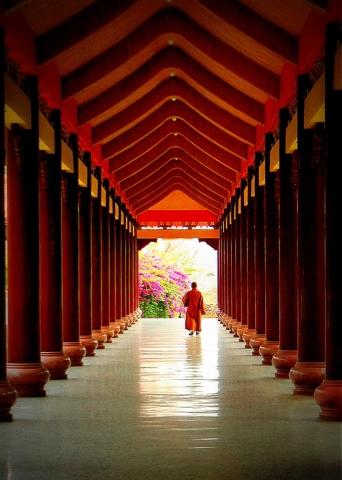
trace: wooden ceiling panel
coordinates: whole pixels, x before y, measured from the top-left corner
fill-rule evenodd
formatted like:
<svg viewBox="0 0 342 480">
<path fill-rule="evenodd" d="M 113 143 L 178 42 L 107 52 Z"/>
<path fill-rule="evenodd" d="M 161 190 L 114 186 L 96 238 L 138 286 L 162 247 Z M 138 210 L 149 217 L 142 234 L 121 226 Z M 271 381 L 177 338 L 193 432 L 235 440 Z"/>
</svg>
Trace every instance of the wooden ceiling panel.
<svg viewBox="0 0 342 480">
<path fill-rule="evenodd" d="M 72 100 L 78 109 L 78 126 L 90 132 L 93 147 L 99 145 L 106 171 L 110 172 L 117 188 L 135 215 L 152 208 L 170 194 L 180 191 L 216 216 L 220 215 L 246 167 L 250 149 L 255 145 L 257 128 L 265 125 L 265 105 L 268 100 L 277 101 L 280 97 L 280 74 L 286 64 L 296 65 L 298 54 L 298 37 L 311 12 L 325 13 L 327 0 L 188 0 L 32 0 L 28 2 L 10 0 L 11 10 L 22 10 L 36 37 L 38 64 L 53 62 L 61 77 L 62 100 Z"/>
</svg>

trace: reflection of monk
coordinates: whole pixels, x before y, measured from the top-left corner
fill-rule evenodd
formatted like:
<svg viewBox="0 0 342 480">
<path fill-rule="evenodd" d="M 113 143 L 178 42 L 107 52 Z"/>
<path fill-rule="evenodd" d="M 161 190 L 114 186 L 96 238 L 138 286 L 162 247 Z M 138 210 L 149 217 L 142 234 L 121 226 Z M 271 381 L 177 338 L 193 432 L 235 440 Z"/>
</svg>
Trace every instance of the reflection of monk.
<svg viewBox="0 0 342 480">
<path fill-rule="evenodd" d="M 201 318 L 202 314 L 205 314 L 205 309 L 202 294 L 197 289 L 197 283 L 193 282 L 191 285 L 192 290 L 187 292 L 184 296 L 182 300 L 183 303 L 187 308 L 185 324 L 185 329 L 190 330 L 189 335 L 193 335 L 195 330 L 197 336 L 201 330 Z"/>
</svg>

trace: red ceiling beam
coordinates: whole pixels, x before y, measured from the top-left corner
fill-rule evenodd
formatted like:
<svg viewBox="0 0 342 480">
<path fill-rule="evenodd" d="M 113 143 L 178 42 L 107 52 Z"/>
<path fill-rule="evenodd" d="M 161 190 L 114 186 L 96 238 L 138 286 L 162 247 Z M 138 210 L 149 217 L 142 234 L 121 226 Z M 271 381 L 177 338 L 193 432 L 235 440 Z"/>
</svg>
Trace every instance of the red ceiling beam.
<svg viewBox="0 0 342 480">
<path fill-rule="evenodd" d="M 173 113 L 179 118 L 183 119 L 186 124 L 189 125 L 200 134 L 205 136 L 221 146 L 244 158 L 247 156 L 247 145 L 240 140 L 213 124 L 197 112 L 187 107 L 184 103 L 183 97 L 180 97 L 177 93 L 175 102 L 181 102 L 176 112 L 172 106 L 172 111 L 167 112 L 165 107 L 161 107 L 158 113 L 162 112 L 169 116 L 163 118 L 161 123 L 160 115 L 151 115 L 148 122 L 141 122 L 127 132 L 102 145 L 102 158 L 106 159 L 110 157 L 118 155 L 125 150 L 147 138 L 153 133 L 164 131 L 164 136 L 168 128 L 174 132 L 176 127 L 181 134 L 180 128 L 187 128 L 182 121 L 178 125 L 166 120 L 173 117 Z M 193 109 L 196 104 L 193 97 L 190 102 Z M 170 104 L 168 100 L 167 104 L 170 110 Z M 212 109 L 214 114 L 215 108 Z"/>
<path fill-rule="evenodd" d="M 171 184 L 177 183 L 182 184 L 183 188 L 186 188 L 186 192 L 190 190 L 198 197 L 197 202 L 200 203 L 198 195 L 202 196 L 201 197 L 202 201 L 206 202 L 206 205 L 210 205 L 212 208 L 216 208 L 222 211 L 223 207 L 227 203 L 226 199 L 217 198 L 213 198 L 203 185 L 199 186 L 193 179 L 187 179 L 183 172 L 179 171 L 173 173 L 163 180 L 164 180 L 163 184 L 156 186 L 155 191 L 151 194 L 144 197 L 140 199 L 136 199 L 133 205 L 134 210 L 136 211 L 144 205 L 148 204 L 156 198 L 159 198 L 161 194 L 165 196 L 165 192 Z"/>
<path fill-rule="evenodd" d="M 187 189 L 185 183 L 172 183 L 171 181 L 171 185 L 165 186 L 165 190 L 159 195 L 154 198 L 148 203 L 140 207 L 136 211 L 136 216 L 144 212 L 155 205 L 162 200 L 171 193 L 176 190 L 180 190 L 187 195 L 192 199 L 214 214 L 218 216 L 222 213 L 221 208 L 218 208 L 209 203 L 206 198 L 201 192 L 197 191 L 194 193 L 192 188 Z"/>
<path fill-rule="evenodd" d="M 297 60 L 298 42 L 297 38 L 258 15 L 240 3 L 234 1 L 210 0 L 200 0 L 200 3 L 206 6 L 210 12 L 215 14 L 228 24 L 241 31 L 243 34 L 272 51 L 274 51 L 289 62 L 296 64 Z"/>
<path fill-rule="evenodd" d="M 132 33 L 111 48 L 73 72 L 62 78 L 62 90 L 64 99 L 75 95 L 95 82 L 100 83 L 101 79 L 110 75 L 114 70 L 122 68 L 132 58 L 136 59 L 132 63 L 135 69 L 142 67 L 142 61 L 145 57 L 144 51 L 148 48 L 154 52 L 161 50 L 165 41 L 165 35 L 171 36 L 182 49 L 187 51 L 188 55 L 200 62 L 213 73 L 217 68 L 227 73 L 229 71 L 242 78 L 249 83 L 273 96 L 279 96 L 279 79 L 277 75 L 259 65 L 224 43 L 196 24 L 180 11 L 172 8 L 157 13 Z M 210 58 L 210 63 L 204 60 Z"/>
<path fill-rule="evenodd" d="M 198 159 L 199 163 L 204 163 L 209 168 L 216 162 L 221 164 L 227 167 L 227 178 L 231 180 L 235 177 L 235 174 L 241 172 L 241 164 L 242 160 L 237 157 L 229 156 L 228 154 L 223 158 L 217 159 L 202 150 L 195 145 L 192 144 L 182 136 L 178 135 L 176 144 L 171 137 L 168 137 L 162 142 L 156 145 L 152 150 L 141 156 L 136 160 L 124 167 L 115 171 L 115 176 L 117 182 L 120 182 L 141 170 L 150 163 L 164 154 L 168 150 L 177 146 L 188 153 L 191 157 Z M 114 172 L 114 169 L 111 161 L 109 161 L 109 168 L 110 172 Z M 228 170 L 230 170 L 230 176 Z"/>
<path fill-rule="evenodd" d="M 101 35 L 101 29 L 137 1 L 135 0 L 127 0 L 123 3 L 119 1 L 99 0 L 70 19 L 46 33 L 37 37 L 37 58 L 39 63 L 44 63 L 49 61 L 56 56 L 64 52 L 94 33 L 99 32 Z"/>
<path fill-rule="evenodd" d="M 166 118 L 178 117 L 191 124 L 195 124 L 194 120 L 191 120 L 194 110 L 191 105 L 185 105 L 182 101 L 174 102 L 168 100 L 161 106 L 157 105 L 158 108 L 140 112 L 139 104 L 135 104 L 123 112 L 121 112 L 110 119 L 100 124 L 92 129 L 92 144 L 105 143 L 110 139 L 118 136 L 136 126 L 139 130 L 140 123 L 149 125 L 149 120 L 156 116 L 159 120 L 159 124 L 165 121 Z M 202 110 L 199 112 L 195 111 L 206 118 L 211 124 L 219 126 L 227 132 L 239 138 L 252 145 L 255 143 L 256 132 L 256 128 L 208 101 L 203 98 L 202 105 Z"/>
<path fill-rule="evenodd" d="M 213 93 L 223 105 L 225 103 L 260 122 L 262 121 L 263 111 L 263 105 L 229 85 L 229 75 L 225 81 L 209 71 L 179 49 L 180 48 L 166 48 L 129 76 L 79 107 L 79 124 L 83 125 L 89 122 L 93 125 L 97 123 L 96 119 L 100 114 L 103 118 L 103 112 L 108 110 L 107 117 L 129 106 L 138 100 L 144 102 L 142 109 L 147 110 L 157 102 L 172 94 L 177 94 L 177 90 L 172 92 L 159 85 L 160 74 L 165 71 L 164 78 L 169 78 L 169 72 L 173 69 L 177 78 L 183 72 L 200 86 L 197 90 L 201 91 L 201 96 L 206 96 L 203 89 Z M 181 95 L 188 99 L 191 92 L 188 87 L 181 89 L 181 85 L 177 85 Z M 279 77 L 277 82 L 278 87 L 275 92 L 264 92 L 274 98 L 279 98 Z M 267 84 L 265 80 L 265 90 Z"/>
<path fill-rule="evenodd" d="M 194 170 L 185 163 L 180 160 L 171 160 L 154 175 L 149 176 L 142 184 L 141 188 L 135 190 L 135 192 L 129 197 L 132 204 L 138 199 L 144 198 L 146 196 L 154 193 L 156 187 L 156 183 L 161 184 L 161 179 L 168 175 L 175 170 L 182 170 L 189 177 L 204 185 L 210 191 L 226 200 L 227 200 L 229 191 L 216 183 L 210 180 L 197 170 Z"/>
<path fill-rule="evenodd" d="M 132 196 L 136 190 L 140 190 L 144 185 L 144 183 L 150 176 L 157 175 L 160 168 L 161 168 L 173 159 L 177 158 L 193 169 L 196 172 L 200 171 L 202 175 L 203 175 L 211 181 L 217 184 L 226 190 L 231 190 L 232 184 L 236 185 L 236 175 L 234 175 L 234 182 L 230 181 L 222 176 L 223 172 L 220 175 L 213 170 L 208 168 L 182 150 L 177 148 L 173 148 L 138 172 L 120 183 L 121 189 L 125 191 L 128 197 Z M 214 165 L 220 167 L 220 164 Z M 227 167 L 223 167 L 224 170 Z"/>
<path fill-rule="evenodd" d="M 187 129 L 181 129 L 175 138 L 174 133 L 166 133 L 165 137 L 162 136 L 163 132 L 158 131 L 153 133 L 148 137 L 131 148 L 119 155 L 110 159 L 110 165 L 111 171 L 118 171 L 136 160 L 143 155 L 147 155 L 162 143 L 168 145 L 172 144 L 176 147 L 183 137 L 190 143 L 194 145 L 211 157 L 224 164 L 229 164 L 230 167 L 235 170 L 241 167 L 241 158 L 224 149 L 193 130 L 189 128 Z M 244 159 L 242 160 L 247 160 L 247 153 Z"/>
</svg>

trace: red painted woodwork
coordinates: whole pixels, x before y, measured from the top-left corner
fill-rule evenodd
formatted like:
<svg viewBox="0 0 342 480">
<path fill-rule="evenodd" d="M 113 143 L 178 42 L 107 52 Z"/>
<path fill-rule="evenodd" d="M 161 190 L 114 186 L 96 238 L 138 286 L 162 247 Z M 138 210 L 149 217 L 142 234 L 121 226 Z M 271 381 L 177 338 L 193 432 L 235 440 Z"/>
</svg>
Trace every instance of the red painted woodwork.
<svg viewBox="0 0 342 480">
<path fill-rule="evenodd" d="M 264 187 L 259 185 L 259 166 L 263 159 L 262 154 L 258 151 L 255 156 L 255 184 L 254 215 L 254 235 L 255 249 L 254 253 L 255 257 L 255 333 L 250 340 L 250 345 L 252 348 L 252 355 L 259 355 L 259 347 L 265 342 L 265 252 L 264 229 Z"/>
<path fill-rule="evenodd" d="M 341 268 L 341 214 L 339 206 L 341 170 L 341 166 L 338 160 L 342 158 L 341 132 L 342 122 L 340 113 L 342 106 L 342 92 L 334 89 L 335 51 L 341 39 L 341 23 L 335 23 L 328 26 L 326 34 L 326 75 L 325 79 L 326 117 L 326 139 L 328 146 L 326 158 L 326 275 L 327 282 L 326 311 L 326 338 L 325 351 L 326 371 L 325 378 L 320 386 L 315 390 L 314 395 L 316 401 L 321 407 L 320 419 L 325 420 L 342 421 L 342 377 L 341 344 L 342 339 L 341 318 L 342 307 L 341 292 L 342 279 Z"/>
<path fill-rule="evenodd" d="M 20 131 L 17 125 L 13 125 L 8 137 L 8 153 L 7 157 L 8 171 L 7 183 L 8 189 L 8 321 L 8 354 L 7 377 L 9 382 L 17 391 L 19 396 L 30 396 L 41 397 L 46 395 L 45 386 L 50 377 L 49 371 L 41 364 L 40 353 L 41 349 L 40 336 L 39 293 L 39 204 L 38 181 L 39 168 L 38 145 L 38 78 L 30 77 L 32 130 Z"/>
<path fill-rule="evenodd" d="M 101 207 L 101 218 L 102 220 L 101 225 L 102 229 L 101 248 L 101 328 L 106 336 L 106 343 L 112 343 L 112 338 L 114 335 L 114 331 L 110 325 L 110 235 L 109 212 L 109 182 L 107 178 L 104 182 L 104 187 L 106 191 L 106 205 Z"/>
<path fill-rule="evenodd" d="M 279 162 L 279 275 L 279 349 L 272 359 L 272 364 L 276 369 L 276 378 L 288 378 L 290 369 L 294 366 L 297 360 L 297 294 L 298 290 L 297 277 L 298 273 L 297 242 L 297 184 L 295 179 L 298 172 L 298 167 L 295 155 L 285 155 L 285 137 L 287 125 L 290 119 L 288 109 L 281 109 L 280 113 Z"/>
<path fill-rule="evenodd" d="M 246 278 L 247 286 L 247 330 L 243 333 L 242 337 L 245 342 L 245 348 L 250 348 L 250 339 L 255 333 L 255 272 L 254 249 L 254 196 L 252 196 L 252 183 L 254 176 L 254 167 L 250 166 L 248 169 L 248 182 L 247 186 L 248 190 L 247 223 L 247 248 L 246 257 L 247 279 Z"/>
<path fill-rule="evenodd" d="M 212 213 L 205 210 L 191 210 L 191 217 L 189 222 L 189 211 L 179 210 L 169 210 L 165 211 L 155 210 L 149 210 L 144 212 L 138 216 L 138 221 L 140 224 L 157 222 L 162 221 L 173 223 L 174 222 L 183 222 L 189 223 L 194 222 L 196 223 L 201 222 L 205 222 L 209 224 L 212 222 L 216 222 L 217 217 Z"/>
<path fill-rule="evenodd" d="M 102 233 L 102 223 L 101 192 L 101 168 L 96 166 L 95 175 L 98 181 L 97 197 L 92 197 L 91 200 L 91 307 L 92 329 L 92 333 L 98 344 L 98 349 L 104 349 L 107 337 L 102 328 L 102 294 L 101 290 L 102 268 L 102 251 L 101 247 Z"/>
<path fill-rule="evenodd" d="M 273 141 L 273 134 L 267 133 L 265 141 L 265 167 L 266 177 L 264 191 L 265 198 L 264 221 L 265 249 L 265 342 L 259 347 L 259 353 L 263 358 L 262 365 L 271 365 L 273 355 L 278 351 L 279 345 L 279 239 L 278 216 L 278 207 L 276 199 L 276 174 L 270 171 L 270 152 Z"/>
<path fill-rule="evenodd" d="M 6 236 L 5 229 L 6 220 L 5 209 L 5 160 L 6 152 L 4 115 L 0 115 L 0 144 L 5 146 L 0 152 L 0 196 L 2 208 L 0 208 L 0 288 L 2 293 L 0 296 L 0 422 L 10 421 L 14 418 L 10 410 L 17 400 L 18 394 L 16 390 L 9 383 L 7 379 L 7 370 L 6 366 L 7 358 L 7 336 L 6 313 L 6 291 L 7 287 L 5 279 L 5 273 L 6 269 L 5 260 L 5 240 Z M 0 75 L 0 108 L 5 112 L 4 77 Z M 4 49 L 4 33 L 3 28 L 0 28 L 0 48 Z M 3 71 L 4 66 L 1 63 Z"/>
<path fill-rule="evenodd" d="M 163 167 L 169 162 L 177 158 L 195 171 L 200 172 L 209 179 L 227 190 L 231 190 L 236 185 L 237 175 L 231 169 L 224 165 L 213 161 L 210 157 L 205 155 L 204 152 L 195 158 L 191 156 L 184 150 L 178 147 L 169 149 L 149 164 L 145 166 L 140 165 L 141 169 L 131 175 L 130 169 L 126 174 L 130 175 L 119 183 L 129 196 L 138 191 L 144 188 L 146 181 L 152 182 L 156 181 L 152 178 Z"/>
<path fill-rule="evenodd" d="M 123 265 L 123 242 L 121 222 L 121 200 L 120 196 L 116 196 L 115 202 L 118 208 L 119 216 L 120 217 L 115 220 L 116 224 L 116 286 L 116 315 L 115 320 L 120 322 L 123 315 L 123 281 L 122 277 Z M 121 329 L 119 333 L 123 333 Z"/>
<path fill-rule="evenodd" d="M 241 195 L 240 234 L 240 274 L 241 296 L 241 325 L 238 327 L 237 332 L 240 342 L 244 342 L 242 337 L 248 327 L 247 322 L 247 206 L 244 206 L 244 189 L 247 188 L 247 183 L 244 178 L 241 182 Z"/>
<path fill-rule="evenodd" d="M 102 56 L 95 58 L 63 78 L 63 90 L 64 98 L 74 95 L 90 86 L 94 79 L 100 84 L 102 79 L 109 74 L 113 68 L 120 68 L 132 55 L 140 64 L 144 56 L 144 51 L 147 47 L 156 52 L 161 48 L 159 39 L 165 36 L 167 30 L 173 38 L 185 37 L 201 54 L 199 62 L 205 56 L 213 59 L 219 64 L 239 75 L 243 76 L 250 83 L 266 91 L 272 96 L 278 96 L 279 91 L 278 77 L 255 62 L 251 62 L 251 68 L 246 71 L 243 67 L 247 60 L 243 55 L 215 37 L 195 23 L 190 20 L 188 16 L 179 11 L 171 8 L 157 13 L 142 26 L 135 30 L 123 40 L 105 52 L 107 62 L 103 62 Z M 89 73 L 94 71 L 94 77 Z M 191 35 L 187 34 L 191 31 Z"/>
<path fill-rule="evenodd" d="M 71 360 L 63 350 L 62 309 L 62 273 L 61 228 L 61 165 L 60 134 L 56 131 L 56 143 L 60 144 L 54 155 L 47 155 L 44 151 L 40 152 L 39 199 L 39 227 L 40 259 L 40 309 L 41 331 L 41 362 L 49 371 L 51 379 L 66 379 L 68 370 L 71 364 Z M 54 112 L 54 117 L 59 116 L 59 112 Z"/>
<path fill-rule="evenodd" d="M 73 153 L 73 173 L 62 172 L 62 281 L 62 290 L 63 332 L 63 348 L 65 352 L 71 360 L 71 366 L 83 366 L 83 359 L 86 354 L 86 349 L 80 341 L 79 295 L 78 258 L 79 251 L 78 246 L 78 196 L 79 192 L 78 187 L 78 140 L 77 135 L 71 135 L 71 142 Z"/>
<path fill-rule="evenodd" d="M 88 170 L 87 187 L 80 188 L 79 193 L 79 293 L 80 303 L 79 307 L 80 317 L 80 341 L 87 351 L 86 356 L 92 356 L 96 355 L 96 350 L 98 346 L 98 340 L 92 335 L 91 298 L 91 209 L 91 192 L 90 188 L 91 182 L 90 159 L 89 152 L 85 152 L 84 159 Z"/>
<path fill-rule="evenodd" d="M 313 395 L 315 388 L 320 385 L 324 377 L 325 345 L 325 329 L 324 320 L 326 315 L 325 306 L 326 298 L 324 247 L 325 216 L 324 212 L 325 184 L 325 163 L 323 145 L 323 132 L 316 135 L 315 154 L 313 150 L 315 130 L 304 130 L 304 101 L 310 84 L 308 75 L 298 76 L 298 106 L 297 110 L 298 132 L 298 166 L 299 170 L 298 179 L 298 293 L 299 297 L 298 306 L 298 361 L 289 374 L 291 380 L 295 386 L 293 394 L 306 394 Z"/>
</svg>

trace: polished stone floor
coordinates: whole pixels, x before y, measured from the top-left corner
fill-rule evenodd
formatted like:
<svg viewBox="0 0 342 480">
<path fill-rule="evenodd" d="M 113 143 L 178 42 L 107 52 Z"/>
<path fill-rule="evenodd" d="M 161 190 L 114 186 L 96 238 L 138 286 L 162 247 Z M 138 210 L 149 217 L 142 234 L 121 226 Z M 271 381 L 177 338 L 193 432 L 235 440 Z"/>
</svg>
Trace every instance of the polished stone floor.
<svg viewBox="0 0 342 480">
<path fill-rule="evenodd" d="M 273 366 L 262 366 L 260 357 L 255 357 L 215 319 L 204 319 L 201 337 L 189 337 L 184 329 L 184 319 L 141 319 L 94 357 L 86 357 L 83 367 L 71 367 L 68 380 L 52 380 L 46 385 L 47 398 L 19 398 L 12 410 L 14 422 L 0 424 L 0 480 L 86 480 L 90 479 L 167 480 L 263 479 L 268 480 L 341 480 L 341 444 L 342 424 L 318 421 L 319 409 L 312 397 L 292 396 L 292 382 L 286 379 L 275 379 Z"/>
</svg>

